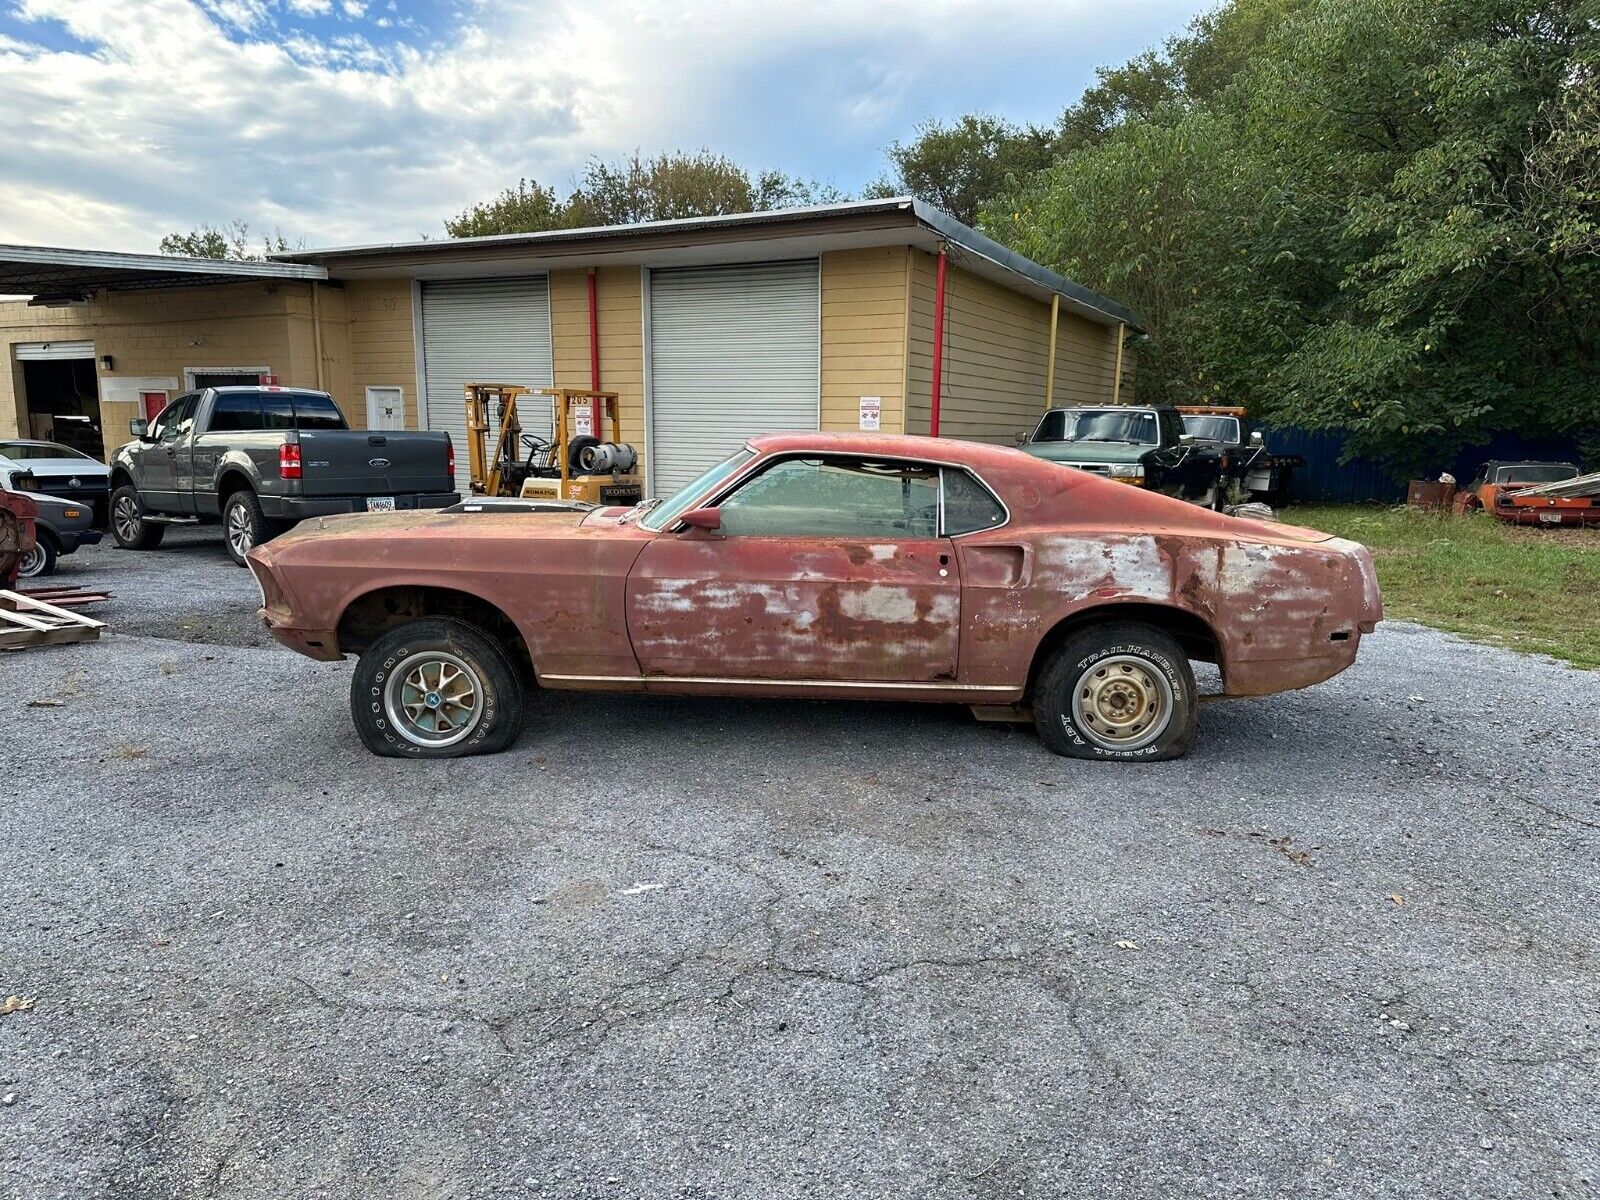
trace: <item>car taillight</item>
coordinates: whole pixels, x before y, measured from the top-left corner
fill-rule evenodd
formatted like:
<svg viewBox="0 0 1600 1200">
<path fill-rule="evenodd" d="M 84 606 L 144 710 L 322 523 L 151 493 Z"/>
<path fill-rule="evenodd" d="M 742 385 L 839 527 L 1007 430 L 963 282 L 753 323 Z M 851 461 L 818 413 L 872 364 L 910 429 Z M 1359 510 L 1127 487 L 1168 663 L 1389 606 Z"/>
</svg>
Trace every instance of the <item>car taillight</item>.
<svg viewBox="0 0 1600 1200">
<path fill-rule="evenodd" d="M 453 478 L 455 471 L 455 455 L 452 441 L 447 436 L 447 441 L 446 445 L 447 455 L 447 475 Z"/>
<path fill-rule="evenodd" d="M 302 479 L 302 463 L 300 446 L 296 443 L 284 443 L 280 448 L 278 467 L 280 478 L 287 479 Z"/>
</svg>

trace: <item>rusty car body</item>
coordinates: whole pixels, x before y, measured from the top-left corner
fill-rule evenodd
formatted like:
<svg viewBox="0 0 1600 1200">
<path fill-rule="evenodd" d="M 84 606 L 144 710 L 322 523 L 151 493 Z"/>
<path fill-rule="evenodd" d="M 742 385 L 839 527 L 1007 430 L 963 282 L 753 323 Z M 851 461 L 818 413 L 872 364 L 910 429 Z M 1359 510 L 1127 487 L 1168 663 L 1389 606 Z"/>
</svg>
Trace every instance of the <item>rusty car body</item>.
<svg viewBox="0 0 1600 1200">
<path fill-rule="evenodd" d="M 1489 461 L 1466 487 L 1456 491 L 1451 507 L 1461 516 L 1486 511 L 1505 523 L 1520 525 L 1577 526 L 1600 524 L 1600 488 L 1568 487 L 1583 480 L 1576 464 L 1559 462 L 1513 462 Z"/>
<path fill-rule="evenodd" d="M 34 551 L 36 543 L 36 504 L 28 496 L 0 486 L 0 589 L 10 589 L 17 582 L 23 561 Z"/>
<path fill-rule="evenodd" d="M 351 692 L 352 715 L 367 747 L 388 755 L 440 756 L 500 750 L 516 735 L 523 695 L 532 687 L 686 694 L 920 700 L 1031 714 L 1049 748 L 1078 757 L 1148 760 L 1183 754 L 1193 734 L 1197 699 L 1189 659 L 1216 662 L 1226 695 L 1255 696 L 1316 684 L 1347 668 L 1383 611 L 1371 559 L 1363 547 L 1310 530 L 1226 516 L 1005 448 L 921 437 L 807 433 L 761 436 L 670 499 L 630 508 L 510 509 L 319 518 L 250 553 L 268 627 L 282 643 L 317 660 L 360 654 Z"/>
</svg>

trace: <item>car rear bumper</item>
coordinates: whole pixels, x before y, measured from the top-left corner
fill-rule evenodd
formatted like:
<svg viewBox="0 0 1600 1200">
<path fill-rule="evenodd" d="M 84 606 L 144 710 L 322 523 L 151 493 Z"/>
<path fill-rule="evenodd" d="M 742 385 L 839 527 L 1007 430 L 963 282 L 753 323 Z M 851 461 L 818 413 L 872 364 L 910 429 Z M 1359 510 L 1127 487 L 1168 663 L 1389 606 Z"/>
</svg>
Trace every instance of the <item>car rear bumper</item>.
<svg viewBox="0 0 1600 1200">
<path fill-rule="evenodd" d="M 262 495 L 260 499 L 263 512 L 267 517 L 278 520 L 299 521 L 314 517 L 366 512 L 367 496 L 313 497 L 274 497 Z M 436 509 L 457 504 L 460 498 L 457 492 L 398 495 L 393 497 L 396 511 Z"/>
</svg>

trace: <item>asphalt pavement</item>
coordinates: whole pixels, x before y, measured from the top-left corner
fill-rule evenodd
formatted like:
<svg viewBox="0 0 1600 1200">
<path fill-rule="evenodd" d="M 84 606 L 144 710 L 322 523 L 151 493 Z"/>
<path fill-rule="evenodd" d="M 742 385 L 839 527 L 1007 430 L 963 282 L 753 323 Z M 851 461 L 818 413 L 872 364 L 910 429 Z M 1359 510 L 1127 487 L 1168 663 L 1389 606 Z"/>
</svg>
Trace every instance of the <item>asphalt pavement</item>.
<svg viewBox="0 0 1600 1200">
<path fill-rule="evenodd" d="M 210 531 L 178 531 L 154 554 L 95 548 L 63 561 L 62 580 L 113 588 L 102 642 L 1 656 L 0 992 L 36 1002 L 0 1017 L 0 1198 L 377 1197 L 1579 1197 L 1600 1195 L 1600 675 L 1387 622 L 1346 675 L 1298 694 L 1204 705 L 1193 754 L 1169 764 L 1090 764 L 1051 757 L 1028 729 L 979 725 L 955 707 L 546 695 L 511 753 L 433 765 L 369 757 L 348 722 L 348 664 L 313 664 L 271 644 L 254 625 L 255 587 Z"/>
</svg>

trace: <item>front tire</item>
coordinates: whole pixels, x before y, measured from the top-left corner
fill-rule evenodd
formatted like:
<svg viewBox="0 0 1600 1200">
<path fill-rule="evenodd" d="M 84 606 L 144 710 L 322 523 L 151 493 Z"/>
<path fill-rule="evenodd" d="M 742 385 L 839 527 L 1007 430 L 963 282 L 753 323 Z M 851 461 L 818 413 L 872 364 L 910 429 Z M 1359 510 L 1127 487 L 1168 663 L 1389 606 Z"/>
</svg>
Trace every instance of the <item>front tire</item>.
<svg viewBox="0 0 1600 1200">
<path fill-rule="evenodd" d="M 1092 626 L 1073 634 L 1053 653 L 1040 674 L 1032 701 L 1040 739 L 1055 753 L 1074 758 L 1128 761 L 1159 761 L 1180 758 L 1192 744 L 1197 722 L 1197 696 L 1193 673 L 1186 655 L 1173 637 L 1154 627 L 1131 622 L 1116 622 Z"/>
<path fill-rule="evenodd" d="M 450 758 L 498 752 L 508 747 L 519 732 L 523 713 L 523 690 L 514 666 L 504 649 L 473 625 L 449 618 L 429 617 L 410 621 L 383 634 L 362 654 L 351 681 L 351 712 L 357 731 L 369 750 L 381 756 L 408 758 Z"/>
<path fill-rule="evenodd" d="M 166 525 L 150 522 L 136 488 L 131 485 L 125 485 L 116 489 L 111 499 L 111 528 L 114 540 L 121 549 L 151 550 L 160 546 L 166 529 Z"/>
<path fill-rule="evenodd" d="M 30 579 L 47 576 L 53 573 L 57 564 L 58 552 L 50 536 L 41 529 L 36 529 L 36 539 L 34 548 L 24 555 L 19 564 L 19 578 Z"/>
</svg>

